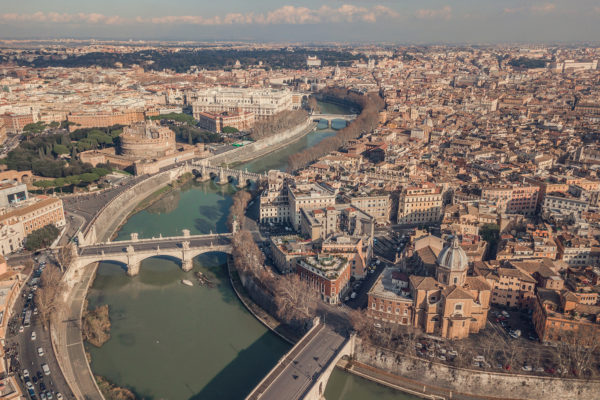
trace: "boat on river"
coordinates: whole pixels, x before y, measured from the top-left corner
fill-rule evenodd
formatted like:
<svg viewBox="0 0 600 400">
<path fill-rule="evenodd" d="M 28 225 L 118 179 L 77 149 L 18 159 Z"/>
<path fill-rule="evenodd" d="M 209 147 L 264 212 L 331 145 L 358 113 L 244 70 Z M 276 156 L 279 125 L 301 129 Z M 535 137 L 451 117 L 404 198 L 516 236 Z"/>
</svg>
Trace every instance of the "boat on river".
<svg viewBox="0 0 600 400">
<path fill-rule="evenodd" d="M 184 280 L 181 281 L 181 283 L 187 286 L 188 286 L 192 287 L 194 283 L 189 280 L 184 279 Z"/>
</svg>

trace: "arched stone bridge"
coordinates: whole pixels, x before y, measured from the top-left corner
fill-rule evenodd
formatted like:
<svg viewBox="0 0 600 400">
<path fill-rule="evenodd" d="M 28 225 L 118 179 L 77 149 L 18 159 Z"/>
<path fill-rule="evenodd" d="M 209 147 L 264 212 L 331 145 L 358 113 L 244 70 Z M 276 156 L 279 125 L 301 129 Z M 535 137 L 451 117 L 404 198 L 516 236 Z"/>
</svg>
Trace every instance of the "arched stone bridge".
<svg viewBox="0 0 600 400">
<path fill-rule="evenodd" d="M 104 261 L 113 261 L 122 263 L 126 265 L 128 275 L 133 276 L 138 274 L 141 262 L 145 259 L 157 256 L 166 256 L 180 259 L 184 271 L 191 271 L 193 258 L 201 254 L 209 252 L 223 252 L 231 255 L 231 245 L 232 233 L 198 235 L 190 235 L 188 230 L 184 230 L 184 235 L 176 237 L 163 237 L 148 239 L 138 239 L 137 234 L 133 232 L 131 240 L 111 242 L 77 247 L 77 253 L 72 262 L 72 267 L 78 269 L 95 262 Z"/>
<path fill-rule="evenodd" d="M 343 120 L 348 121 L 348 122 L 353 120 L 356 119 L 357 115 L 355 114 L 349 114 L 345 115 L 339 114 L 319 114 L 315 113 L 310 116 L 310 118 L 314 121 L 319 122 L 323 120 L 328 122 L 328 126 L 330 127 L 331 125 L 331 121 L 334 120 Z"/>
<path fill-rule="evenodd" d="M 266 179 L 266 175 L 250 172 L 243 170 L 230 169 L 217 166 L 210 166 L 200 162 L 194 162 L 192 165 L 192 173 L 201 180 L 206 180 L 215 179 L 220 184 L 226 184 L 235 180 L 238 182 L 238 186 L 246 186 L 251 181 L 258 181 Z"/>
</svg>

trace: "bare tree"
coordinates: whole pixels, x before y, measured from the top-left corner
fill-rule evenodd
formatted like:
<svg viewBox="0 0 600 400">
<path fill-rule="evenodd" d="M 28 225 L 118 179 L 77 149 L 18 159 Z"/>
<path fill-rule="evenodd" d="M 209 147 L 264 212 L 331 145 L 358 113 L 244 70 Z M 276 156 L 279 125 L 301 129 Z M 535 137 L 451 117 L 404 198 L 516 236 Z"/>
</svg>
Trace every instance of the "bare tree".
<svg viewBox="0 0 600 400">
<path fill-rule="evenodd" d="M 60 269 L 64 272 L 68 268 L 72 261 L 75 255 L 76 249 L 75 251 L 75 246 L 72 242 L 58 249 L 58 251 L 54 253 L 56 263 L 59 265 Z"/>
<path fill-rule="evenodd" d="M 304 280 L 303 280 L 296 274 L 291 274 L 282 277 L 278 280 L 276 288 L 276 303 L 278 307 L 278 313 L 280 317 L 287 320 L 294 319 L 305 319 L 310 317 L 315 312 L 318 300 L 317 290 Z"/>
<path fill-rule="evenodd" d="M 48 265 L 44 270 L 41 276 L 40 285 L 35 295 L 35 303 L 38 309 L 41 322 L 44 329 L 47 329 L 51 314 L 58 309 L 62 305 L 61 300 L 59 295 L 62 289 L 62 272 L 56 267 L 52 265 Z"/>
</svg>

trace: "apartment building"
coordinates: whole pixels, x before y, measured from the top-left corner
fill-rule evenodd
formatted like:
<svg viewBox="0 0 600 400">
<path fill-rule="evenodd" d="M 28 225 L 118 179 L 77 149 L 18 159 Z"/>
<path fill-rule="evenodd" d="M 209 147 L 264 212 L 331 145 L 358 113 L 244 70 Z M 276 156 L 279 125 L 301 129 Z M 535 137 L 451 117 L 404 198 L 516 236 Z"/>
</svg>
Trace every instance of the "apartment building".
<svg viewBox="0 0 600 400">
<path fill-rule="evenodd" d="M 413 321 L 413 300 L 410 295 L 408 276 L 397 269 L 391 268 L 386 268 L 382 273 L 368 293 L 368 302 L 367 311 L 369 315 L 378 320 L 403 325 L 412 325 Z"/>
<path fill-rule="evenodd" d="M 585 340 L 597 342 L 600 332 L 600 321 L 598 317 L 600 313 L 600 307 L 595 305 L 583 304 L 575 294 L 567 290 L 560 291 L 550 289 L 538 288 L 533 310 L 532 319 L 536 331 L 541 342 L 558 342 L 565 341 L 582 343 L 585 347 Z"/>
<path fill-rule="evenodd" d="M 296 263 L 298 276 L 303 280 L 307 281 L 313 290 L 317 291 L 321 299 L 325 302 L 331 304 L 336 304 L 341 301 L 348 288 L 350 280 L 351 272 L 350 264 L 347 259 L 333 255 L 319 255 L 312 257 L 304 257 L 299 259 Z"/>
<path fill-rule="evenodd" d="M 312 210 L 304 208 L 301 209 L 301 213 L 300 230 L 302 234 L 308 237 L 312 240 L 325 239 L 330 236 L 342 233 L 352 236 L 358 236 L 367 237 L 371 242 L 374 231 L 374 222 L 371 216 L 356 208 L 347 204 L 338 204 Z"/>
<path fill-rule="evenodd" d="M 3 119 L 0 118 L 0 145 L 1 145 L 6 141 L 7 137 L 7 130 L 5 125 Z"/>
<path fill-rule="evenodd" d="M 475 267 L 475 273 L 484 277 L 492 289 L 491 296 L 491 303 L 506 307 L 531 308 L 533 304 L 533 299 L 535 296 L 535 287 L 537 282 L 532 276 L 525 272 L 513 267 L 491 267 L 487 265 L 484 267 Z"/>
<path fill-rule="evenodd" d="M 529 186 L 515 185 L 501 185 L 482 188 L 481 198 L 495 205 L 500 213 L 517 214 L 533 216 L 536 212 L 539 196 L 540 187 L 533 185 Z"/>
<path fill-rule="evenodd" d="M 442 207 L 443 201 L 441 188 L 432 183 L 426 183 L 422 185 L 414 187 L 408 187 L 403 190 L 399 198 L 398 214 L 397 221 L 398 224 L 420 224 L 435 223 L 440 221 L 442 214 Z"/>
<path fill-rule="evenodd" d="M 301 215 L 301 210 L 304 209 L 306 211 L 335 205 L 336 195 L 336 190 L 324 184 L 307 183 L 305 184 L 297 184 L 293 186 L 289 185 L 287 188 L 289 207 L 290 220 L 295 230 L 300 229 Z"/>
<path fill-rule="evenodd" d="M 358 208 L 373 217 L 377 225 L 387 225 L 390 221 L 391 203 L 390 195 L 386 193 L 386 194 L 363 194 L 347 196 L 344 196 L 344 202 L 348 202 L 353 206 Z"/>
<path fill-rule="evenodd" d="M 581 217 L 582 213 L 588 211 L 589 207 L 589 202 L 566 193 L 552 193 L 545 196 L 542 209 L 543 215 L 550 217 L 561 218 L 570 216 Z"/>
</svg>

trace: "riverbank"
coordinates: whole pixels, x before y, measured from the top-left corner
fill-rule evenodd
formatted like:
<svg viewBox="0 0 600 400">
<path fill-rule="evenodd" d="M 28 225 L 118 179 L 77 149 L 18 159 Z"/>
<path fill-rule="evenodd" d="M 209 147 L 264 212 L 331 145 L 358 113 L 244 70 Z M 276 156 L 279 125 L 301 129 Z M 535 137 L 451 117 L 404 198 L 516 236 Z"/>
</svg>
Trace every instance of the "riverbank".
<svg viewBox="0 0 600 400">
<path fill-rule="evenodd" d="M 230 283 L 238 298 L 249 312 L 259 321 L 270 330 L 287 342 L 293 345 L 301 339 L 295 332 L 288 328 L 255 303 L 248 295 L 242 283 L 238 273 L 233 264 L 231 257 L 228 257 L 227 266 Z"/>
<path fill-rule="evenodd" d="M 112 383 L 105 378 L 104 377 L 95 375 L 96 381 L 101 392 L 106 400 L 136 400 L 137 397 L 135 395 L 131 390 L 117 386 Z"/>
</svg>

